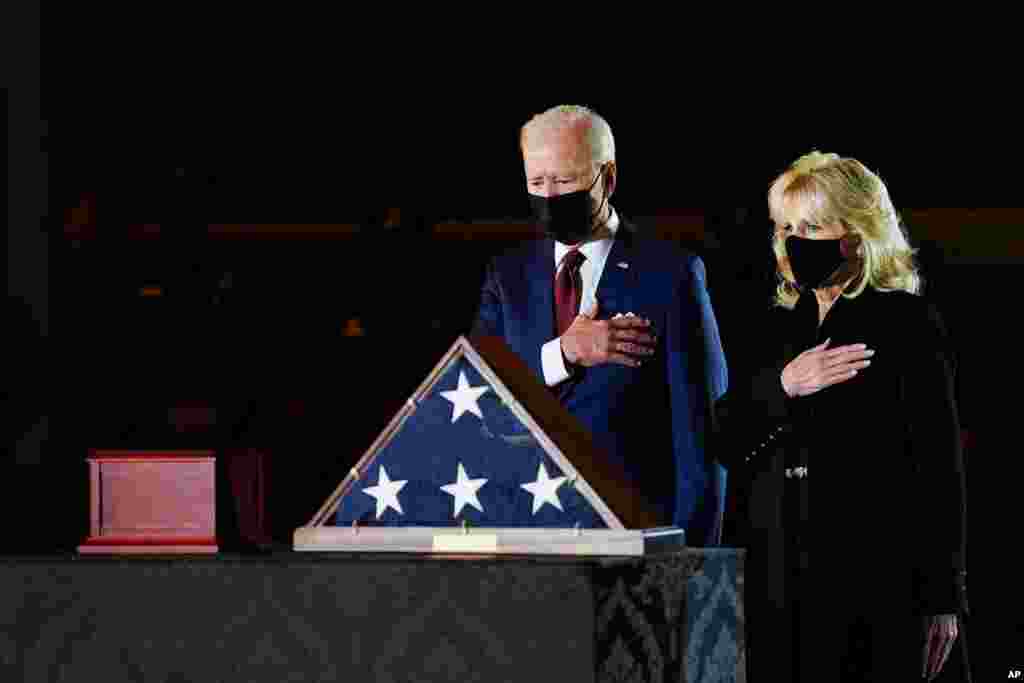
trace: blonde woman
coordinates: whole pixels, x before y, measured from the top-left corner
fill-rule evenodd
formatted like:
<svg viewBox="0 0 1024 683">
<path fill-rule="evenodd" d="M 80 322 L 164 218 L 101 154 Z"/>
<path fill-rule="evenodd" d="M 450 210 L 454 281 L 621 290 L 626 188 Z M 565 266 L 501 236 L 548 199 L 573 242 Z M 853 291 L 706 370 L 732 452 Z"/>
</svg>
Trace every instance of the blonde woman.
<svg viewBox="0 0 1024 683">
<path fill-rule="evenodd" d="M 857 160 L 813 151 L 797 160 L 771 184 L 768 199 L 778 277 L 775 309 L 761 339 L 773 359 L 743 377 L 732 376 L 733 389 L 716 406 L 719 460 L 734 472 L 746 472 L 751 513 L 748 597 L 751 670 L 770 670 L 774 680 L 829 681 L 892 681 L 941 675 L 940 680 L 964 680 L 960 667 L 944 667 L 961 625 L 957 616 L 967 608 L 963 586 L 964 492 L 959 427 L 953 387 L 953 353 L 937 311 L 919 292 L 921 283 L 913 253 L 883 180 Z"/>
</svg>

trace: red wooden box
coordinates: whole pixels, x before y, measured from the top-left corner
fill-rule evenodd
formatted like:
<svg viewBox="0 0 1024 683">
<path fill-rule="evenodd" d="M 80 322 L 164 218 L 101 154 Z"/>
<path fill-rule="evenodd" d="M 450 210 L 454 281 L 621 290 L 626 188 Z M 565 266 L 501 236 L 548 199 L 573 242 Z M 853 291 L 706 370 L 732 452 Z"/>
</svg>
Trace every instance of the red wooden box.
<svg viewBox="0 0 1024 683">
<path fill-rule="evenodd" d="M 212 451 L 159 451 L 91 450 L 87 459 L 90 472 L 90 535 L 77 549 L 81 553 L 138 554 L 170 553 L 184 554 L 217 552 L 215 505 L 215 459 Z"/>
</svg>

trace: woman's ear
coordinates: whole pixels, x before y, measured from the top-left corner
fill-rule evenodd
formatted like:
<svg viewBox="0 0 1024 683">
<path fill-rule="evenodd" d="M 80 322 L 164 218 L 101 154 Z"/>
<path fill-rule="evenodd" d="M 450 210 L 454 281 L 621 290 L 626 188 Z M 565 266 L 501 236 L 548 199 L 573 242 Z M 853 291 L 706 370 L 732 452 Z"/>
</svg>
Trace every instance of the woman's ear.
<svg viewBox="0 0 1024 683">
<path fill-rule="evenodd" d="M 850 259 L 860 256 L 859 250 L 863 240 L 859 234 L 851 232 L 847 232 L 840 240 L 840 249 L 844 258 Z"/>
</svg>

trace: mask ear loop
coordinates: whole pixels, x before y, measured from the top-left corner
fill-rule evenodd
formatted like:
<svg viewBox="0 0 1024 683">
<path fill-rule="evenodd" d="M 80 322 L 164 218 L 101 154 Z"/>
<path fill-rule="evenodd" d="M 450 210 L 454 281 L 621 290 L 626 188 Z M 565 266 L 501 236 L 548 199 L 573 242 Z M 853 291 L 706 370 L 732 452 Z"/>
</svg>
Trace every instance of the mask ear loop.
<svg viewBox="0 0 1024 683">
<path fill-rule="evenodd" d="M 596 213 L 591 215 L 591 224 L 600 215 L 607 199 L 607 185 L 605 185 L 603 189 L 602 198 L 601 202 Z M 593 188 L 602 177 L 604 173 L 605 166 L 603 164 L 598 175 L 594 182 L 588 190 L 588 195 L 592 190 Z"/>
<path fill-rule="evenodd" d="M 856 287 L 862 278 L 866 277 L 865 268 L 865 258 L 863 252 L 863 246 L 864 242 L 862 236 L 849 230 L 847 225 L 848 232 L 840 238 L 840 246 L 841 252 L 846 260 L 841 268 L 846 268 L 850 271 L 848 283 L 848 287 Z"/>
</svg>

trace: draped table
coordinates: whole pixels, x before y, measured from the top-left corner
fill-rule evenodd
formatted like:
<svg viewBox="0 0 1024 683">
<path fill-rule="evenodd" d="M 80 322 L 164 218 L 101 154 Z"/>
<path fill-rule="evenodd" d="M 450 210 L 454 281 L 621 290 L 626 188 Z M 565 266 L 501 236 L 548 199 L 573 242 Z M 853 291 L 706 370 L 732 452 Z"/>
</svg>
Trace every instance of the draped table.
<svg viewBox="0 0 1024 683">
<path fill-rule="evenodd" d="M 0 680 L 9 681 L 324 681 L 347 680 L 400 681 L 744 681 L 743 549 L 686 549 L 674 553 L 637 558 L 553 558 L 511 557 L 458 559 L 416 556 L 272 552 L 256 555 L 235 555 L 115 558 L 68 556 L 0 557 Z"/>
</svg>

